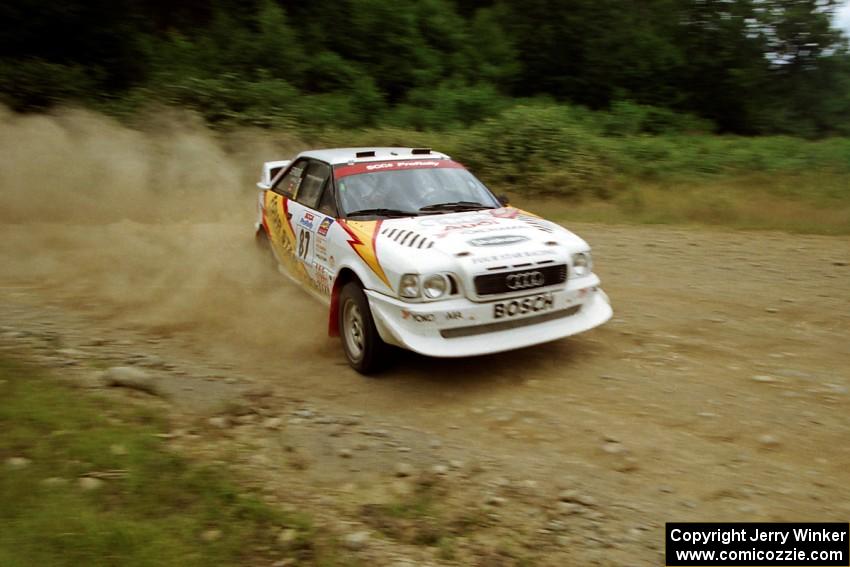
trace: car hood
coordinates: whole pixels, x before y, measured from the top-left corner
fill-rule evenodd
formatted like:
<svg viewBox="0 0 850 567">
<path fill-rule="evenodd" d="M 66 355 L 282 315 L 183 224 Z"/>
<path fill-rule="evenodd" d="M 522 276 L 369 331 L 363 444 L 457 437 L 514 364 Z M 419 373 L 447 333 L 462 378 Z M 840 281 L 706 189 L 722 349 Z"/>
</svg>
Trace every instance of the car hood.
<svg viewBox="0 0 850 567">
<path fill-rule="evenodd" d="M 464 263 L 483 264 L 535 256 L 560 256 L 565 252 L 575 252 L 587 249 L 587 245 L 582 239 L 558 225 L 516 208 L 508 207 L 498 209 L 424 216 L 399 219 L 387 219 L 381 222 L 376 239 L 378 247 L 386 253 L 408 258 L 414 263 L 436 255 L 459 258 Z"/>
</svg>

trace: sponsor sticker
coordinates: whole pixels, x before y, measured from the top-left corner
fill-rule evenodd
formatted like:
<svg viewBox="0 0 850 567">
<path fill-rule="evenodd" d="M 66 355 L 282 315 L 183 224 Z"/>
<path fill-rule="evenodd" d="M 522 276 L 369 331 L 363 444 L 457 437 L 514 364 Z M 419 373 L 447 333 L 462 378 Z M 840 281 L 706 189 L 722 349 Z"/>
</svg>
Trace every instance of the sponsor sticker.
<svg viewBox="0 0 850 567">
<path fill-rule="evenodd" d="M 463 225 L 474 225 L 478 223 L 486 222 L 486 224 L 497 224 L 497 221 L 493 219 L 492 215 L 479 212 L 471 212 L 464 214 L 455 214 L 445 217 L 440 216 L 423 218 L 418 221 L 418 224 L 423 227 L 439 227 Z"/>
<path fill-rule="evenodd" d="M 385 171 L 393 171 L 413 169 L 452 168 L 463 168 L 462 164 L 446 159 L 424 159 L 420 160 L 397 160 L 378 162 L 364 162 L 335 167 L 334 172 L 335 178 L 338 180 L 347 176 Z"/>
<path fill-rule="evenodd" d="M 514 244 L 529 240 L 529 237 L 518 235 L 494 235 L 494 236 L 475 238 L 466 242 L 473 246 L 498 246 Z"/>
<path fill-rule="evenodd" d="M 314 287 L 323 294 L 330 294 L 330 285 L 331 281 L 330 274 L 320 265 L 316 265 L 315 274 L 313 280 Z"/>
<path fill-rule="evenodd" d="M 556 251 L 549 249 L 542 250 L 537 250 L 508 253 L 473 258 L 472 262 L 477 264 L 516 259 L 556 255 Z"/>
<path fill-rule="evenodd" d="M 465 231 L 479 228 L 480 227 L 490 225 L 497 225 L 496 221 L 486 219 L 478 221 L 462 224 L 452 224 L 443 226 L 442 230 L 434 235 L 435 238 L 442 238 L 447 236 L 454 231 Z"/>
<path fill-rule="evenodd" d="M 550 293 L 508 301 L 501 302 L 493 304 L 493 318 L 497 319 L 514 317 L 514 316 L 551 310 L 555 307 L 554 295 Z"/>
<path fill-rule="evenodd" d="M 330 217 L 325 217 L 319 226 L 318 230 L 318 234 L 322 236 L 326 236 L 330 227 L 335 220 Z"/>
<path fill-rule="evenodd" d="M 401 310 L 403 320 L 412 320 L 418 323 L 427 323 L 434 322 L 436 318 L 435 314 L 431 313 L 417 313 L 406 310 Z"/>
<path fill-rule="evenodd" d="M 305 212 L 301 219 L 299 220 L 299 224 L 304 227 L 311 230 L 313 229 L 315 216 L 309 212 Z"/>
<path fill-rule="evenodd" d="M 520 224 L 504 225 L 499 224 L 492 226 L 479 228 L 467 229 L 460 233 L 467 235 L 507 231 L 512 230 L 524 230 L 528 228 L 525 224 Z"/>
<path fill-rule="evenodd" d="M 420 168 L 437 167 L 440 165 L 440 161 L 434 160 L 418 160 L 414 161 L 407 161 L 389 162 L 370 164 L 365 166 L 366 171 L 371 171 L 383 169 L 401 169 Z"/>
<path fill-rule="evenodd" d="M 265 219 L 275 235 L 283 232 L 283 223 L 276 202 L 272 201 L 271 206 L 266 207 L 264 210 Z"/>
<path fill-rule="evenodd" d="M 504 208 L 495 209 L 488 211 L 492 216 L 500 218 L 515 218 L 519 215 L 519 210 L 514 208 L 508 207 L 507 208 L 503 207 Z"/>
</svg>

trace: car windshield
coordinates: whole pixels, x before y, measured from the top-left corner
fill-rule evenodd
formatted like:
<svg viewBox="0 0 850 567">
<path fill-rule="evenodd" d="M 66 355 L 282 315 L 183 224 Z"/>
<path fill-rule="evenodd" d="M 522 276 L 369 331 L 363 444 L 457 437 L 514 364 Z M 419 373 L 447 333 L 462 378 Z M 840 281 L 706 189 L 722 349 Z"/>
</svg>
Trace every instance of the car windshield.
<svg viewBox="0 0 850 567">
<path fill-rule="evenodd" d="M 438 168 L 366 172 L 341 178 L 337 182 L 338 194 L 343 216 L 407 216 L 500 207 L 499 203 L 488 189 L 468 171 L 459 167 L 445 168 Z"/>
</svg>

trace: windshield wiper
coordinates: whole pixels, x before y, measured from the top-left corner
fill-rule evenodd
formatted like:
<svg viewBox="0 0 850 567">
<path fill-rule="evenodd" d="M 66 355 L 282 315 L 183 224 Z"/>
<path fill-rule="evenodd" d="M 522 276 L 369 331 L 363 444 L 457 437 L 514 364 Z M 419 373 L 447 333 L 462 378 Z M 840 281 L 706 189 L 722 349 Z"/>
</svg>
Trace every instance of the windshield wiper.
<svg viewBox="0 0 850 567">
<path fill-rule="evenodd" d="M 407 217 L 418 216 L 417 212 L 404 211 L 402 210 L 387 208 L 373 208 L 371 209 L 366 209 L 358 210 L 346 213 L 346 217 L 357 216 L 366 216 L 368 215 L 394 217 Z"/>
<path fill-rule="evenodd" d="M 477 202 L 467 201 L 457 201 L 455 202 L 450 202 L 433 204 L 422 207 L 418 210 L 421 212 L 458 211 L 467 211 L 487 209 L 493 209 L 495 207 Z"/>
</svg>

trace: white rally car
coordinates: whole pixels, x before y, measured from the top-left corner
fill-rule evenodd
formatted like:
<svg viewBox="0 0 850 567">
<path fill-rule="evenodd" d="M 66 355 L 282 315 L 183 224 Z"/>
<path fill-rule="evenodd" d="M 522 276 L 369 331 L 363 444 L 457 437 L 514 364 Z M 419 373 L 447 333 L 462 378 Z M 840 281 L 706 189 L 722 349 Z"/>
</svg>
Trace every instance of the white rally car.
<svg viewBox="0 0 850 567">
<path fill-rule="evenodd" d="M 363 373 L 374 372 L 385 362 L 388 343 L 434 357 L 459 357 L 499 352 L 554 340 L 594 328 L 611 318 L 612 310 L 593 270 L 588 243 L 560 226 L 500 202 L 473 174 L 447 156 L 426 148 L 344 148 L 302 152 L 292 161 L 267 162 L 262 169 L 256 228 L 259 243 L 268 243 L 284 270 L 329 304 L 329 334 L 342 337 L 343 348 L 352 367 Z"/>
</svg>

